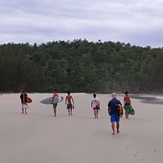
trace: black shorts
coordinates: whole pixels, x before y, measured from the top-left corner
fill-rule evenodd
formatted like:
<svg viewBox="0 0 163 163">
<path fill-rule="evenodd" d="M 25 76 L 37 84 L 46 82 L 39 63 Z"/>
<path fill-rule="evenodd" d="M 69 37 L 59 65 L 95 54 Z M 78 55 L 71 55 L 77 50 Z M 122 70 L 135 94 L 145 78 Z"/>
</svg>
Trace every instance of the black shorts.
<svg viewBox="0 0 163 163">
<path fill-rule="evenodd" d="M 67 104 L 67 109 L 72 109 L 72 104 L 70 103 Z"/>
</svg>

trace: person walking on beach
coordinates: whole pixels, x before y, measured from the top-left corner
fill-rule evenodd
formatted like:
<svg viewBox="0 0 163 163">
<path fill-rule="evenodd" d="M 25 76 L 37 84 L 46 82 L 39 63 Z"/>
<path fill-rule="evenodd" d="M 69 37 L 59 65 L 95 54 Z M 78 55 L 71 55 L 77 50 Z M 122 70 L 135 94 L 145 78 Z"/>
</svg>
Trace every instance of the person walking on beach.
<svg viewBox="0 0 163 163">
<path fill-rule="evenodd" d="M 116 93 L 112 93 L 112 98 L 108 103 L 108 112 L 110 116 L 111 126 L 113 132 L 112 135 L 115 135 L 115 128 L 118 134 L 120 132 L 119 128 L 120 130 L 120 115 L 118 109 L 119 109 L 118 106 L 119 104 L 122 105 L 120 101 L 117 99 L 116 100 L 117 95 Z"/>
<path fill-rule="evenodd" d="M 93 94 L 93 98 L 91 102 L 91 108 L 93 109 L 94 113 L 94 118 L 98 118 L 98 110 L 100 106 L 100 103 L 97 97 L 96 98 L 96 94 Z"/>
<path fill-rule="evenodd" d="M 72 108 L 74 108 L 74 100 L 72 96 L 71 96 L 69 91 L 67 92 L 68 96 L 67 94 L 65 101 L 65 104 L 67 104 L 68 115 L 73 115 L 72 112 Z"/>
<path fill-rule="evenodd" d="M 54 103 L 54 99 L 58 98 L 58 94 L 56 89 L 54 89 L 53 97 L 52 98 L 52 102 L 50 102 L 54 105 L 53 106 L 54 117 L 56 117 L 56 116 L 57 108 L 56 110 L 57 106 L 57 102 Z"/>
<path fill-rule="evenodd" d="M 131 102 L 130 98 L 128 94 L 128 91 L 125 92 L 124 103 L 124 109 L 125 107 L 126 106 L 131 106 Z M 129 117 L 129 110 L 125 109 L 125 115 L 128 120 Z"/>
<path fill-rule="evenodd" d="M 27 95 L 24 90 L 25 89 L 21 89 L 20 99 L 21 99 L 22 115 L 23 113 L 24 115 L 24 111 L 26 115 L 27 113 L 27 107 L 28 109 L 27 100 Z"/>
</svg>

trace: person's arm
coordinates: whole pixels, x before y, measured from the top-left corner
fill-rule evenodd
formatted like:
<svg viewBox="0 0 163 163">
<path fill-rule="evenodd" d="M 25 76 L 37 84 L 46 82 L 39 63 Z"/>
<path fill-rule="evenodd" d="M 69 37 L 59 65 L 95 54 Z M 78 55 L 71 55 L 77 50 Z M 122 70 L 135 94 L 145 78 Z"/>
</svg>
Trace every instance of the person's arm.
<svg viewBox="0 0 163 163">
<path fill-rule="evenodd" d="M 74 100 L 72 96 L 71 100 L 72 98 L 72 103 L 74 107 Z"/>
<path fill-rule="evenodd" d="M 110 102 L 109 101 L 107 107 L 108 105 L 108 114 L 110 115 L 111 112 L 110 105 L 109 106 Z"/>
<path fill-rule="evenodd" d="M 124 98 L 124 106 L 126 102 L 125 100 L 125 96 Z"/>
<path fill-rule="evenodd" d="M 65 106 L 67 102 L 67 97 L 66 95 L 65 102 Z"/>
<path fill-rule="evenodd" d="M 92 109 L 93 102 L 92 100 L 91 103 L 91 107 Z"/>
<path fill-rule="evenodd" d="M 27 99 L 28 95 L 26 93 L 25 95 L 25 103 L 27 103 Z"/>
<path fill-rule="evenodd" d="M 108 104 L 108 114 L 111 115 L 111 110 Z"/>
<path fill-rule="evenodd" d="M 98 99 L 98 105 L 100 108 L 100 103 Z"/>
<path fill-rule="evenodd" d="M 129 102 L 131 106 L 131 101 L 129 96 Z"/>
<path fill-rule="evenodd" d="M 54 93 L 53 95 L 51 104 L 53 104 L 54 99 L 56 95 Z"/>
</svg>

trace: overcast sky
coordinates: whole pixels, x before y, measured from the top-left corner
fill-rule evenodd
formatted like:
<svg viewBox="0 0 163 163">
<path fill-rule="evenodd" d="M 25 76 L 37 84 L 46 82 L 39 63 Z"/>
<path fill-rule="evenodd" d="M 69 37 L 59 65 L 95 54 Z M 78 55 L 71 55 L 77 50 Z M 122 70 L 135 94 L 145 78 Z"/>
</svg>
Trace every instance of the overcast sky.
<svg viewBox="0 0 163 163">
<path fill-rule="evenodd" d="M 0 44 L 12 42 L 15 43 L 25 43 L 27 42 L 31 44 L 35 43 L 39 44 L 42 43 L 46 43 L 50 41 L 57 41 L 61 40 L 66 41 L 72 41 L 76 39 L 85 39 L 89 41 L 97 42 L 101 39 L 101 42 L 108 41 L 128 43 L 132 45 L 140 46 L 163 47 L 163 0 L 93 0 L 0 0 Z"/>
</svg>

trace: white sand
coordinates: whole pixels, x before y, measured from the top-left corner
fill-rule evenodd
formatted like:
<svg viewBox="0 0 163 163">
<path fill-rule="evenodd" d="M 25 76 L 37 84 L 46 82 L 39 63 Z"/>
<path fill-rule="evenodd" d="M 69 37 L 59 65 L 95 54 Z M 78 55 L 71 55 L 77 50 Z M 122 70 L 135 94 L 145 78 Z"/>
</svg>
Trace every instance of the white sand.
<svg viewBox="0 0 163 163">
<path fill-rule="evenodd" d="M 0 163 L 110 163 L 163 163 L 163 131 L 161 126 L 163 122 L 163 109 L 162 105 L 159 105 L 140 103 L 138 99 L 131 99 L 137 115 L 131 116 L 128 120 L 123 117 L 121 120 L 121 124 L 120 133 L 113 136 L 111 130 L 109 117 L 107 113 L 107 106 L 108 98 L 110 101 L 110 95 L 97 95 L 97 96 L 101 102 L 101 108 L 98 120 L 93 118 L 93 112 L 90 107 L 90 102 L 92 98 L 92 95 L 86 94 L 73 94 L 75 102 L 74 116 L 68 116 L 64 102 L 59 103 L 57 111 L 57 117 L 53 117 L 52 106 L 40 104 L 39 101 L 51 95 L 52 94 L 28 94 L 33 100 L 27 115 L 22 115 L 20 105 L 19 94 L 12 94 L 8 95 L 0 95 Z M 60 94 L 65 97 L 67 94 Z M 122 97 L 118 98 L 122 101 Z"/>
</svg>

